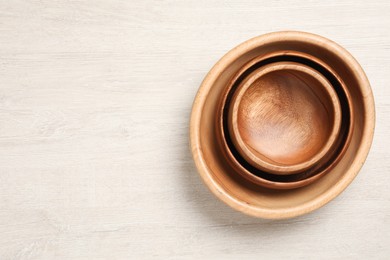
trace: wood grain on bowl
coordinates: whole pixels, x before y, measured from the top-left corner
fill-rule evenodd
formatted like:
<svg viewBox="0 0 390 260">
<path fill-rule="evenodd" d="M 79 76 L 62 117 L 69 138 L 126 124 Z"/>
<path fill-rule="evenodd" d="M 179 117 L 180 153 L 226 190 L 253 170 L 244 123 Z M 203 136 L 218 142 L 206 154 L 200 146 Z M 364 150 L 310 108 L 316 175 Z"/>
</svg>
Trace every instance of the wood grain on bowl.
<svg viewBox="0 0 390 260">
<path fill-rule="evenodd" d="M 255 167 L 264 171 L 276 174 L 285 175 L 301 172 L 312 167 L 322 159 L 333 148 L 338 136 L 341 124 L 341 108 L 337 94 L 330 82 L 321 73 L 310 67 L 296 62 L 275 62 L 259 68 L 248 75 L 238 86 L 229 105 L 228 125 L 231 138 L 237 150 L 246 161 Z"/>
</svg>

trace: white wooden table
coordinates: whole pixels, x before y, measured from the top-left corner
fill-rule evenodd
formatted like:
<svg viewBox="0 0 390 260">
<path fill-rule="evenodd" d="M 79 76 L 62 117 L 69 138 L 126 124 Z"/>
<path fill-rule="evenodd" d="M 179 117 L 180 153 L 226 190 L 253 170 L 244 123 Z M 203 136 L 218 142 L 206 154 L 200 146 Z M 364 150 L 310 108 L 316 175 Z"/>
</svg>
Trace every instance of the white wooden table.
<svg viewBox="0 0 390 260">
<path fill-rule="evenodd" d="M 295 258 L 322 259 L 390 259 L 390 1 L 380 1 L 252 1 L 5 1 L 0 4 L 0 259 L 89 259 L 198 258 L 202 257 L 274 259 Z M 358 59 L 370 79 L 376 100 L 377 122 L 374 143 L 365 165 L 356 179 L 343 194 L 323 208 L 309 215 L 285 221 L 268 221 L 249 217 L 234 211 L 215 198 L 203 184 L 194 166 L 188 146 L 189 117 L 193 99 L 204 76 L 216 61 L 228 50 L 251 37 L 268 32 L 289 29 L 313 32 L 334 40 L 344 46 Z"/>
</svg>

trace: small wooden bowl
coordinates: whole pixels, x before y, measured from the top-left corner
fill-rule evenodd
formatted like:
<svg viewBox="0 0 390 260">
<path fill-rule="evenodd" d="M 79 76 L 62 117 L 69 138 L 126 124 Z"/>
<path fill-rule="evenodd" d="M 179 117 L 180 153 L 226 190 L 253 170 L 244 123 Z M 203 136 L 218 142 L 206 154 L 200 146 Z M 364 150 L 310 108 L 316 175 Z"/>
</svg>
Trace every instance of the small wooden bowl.
<svg viewBox="0 0 390 260">
<path fill-rule="evenodd" d="M 286 175 L 302 172 L 314 166 L 334 147 L 341 125 L 341 109 L 338 97 L 330 82 L 320 73 L 312 68 L 296 62 L 276 62 L 261 67 L 248 75 L 238 86 L 229 105 L 228 125 L 231 138 L 236 149 L 247 162 L 258 169 L 275 174 Z"/>
<path fill-rule="evenodd" d="M 210 71 L 203 82 L 194 101 L 190 125 L 190 138 L 193 157 L 200 175 L 207 186 L 216 196 L 233 208 L 252 216 L 272 219 L 289 218 L 305 214 L 319 208 L 337 196 L 350 184 L 361 168 L 369 151 L 373 137 L 375 122 L 375 112 L 373 95 L 368 80 L 359 64 L 347 51 L 335 43 L 318 35 L 300 32 L 278 32 L 256 37 L 238 46 L 225 55 Z M 282 190 L 275 190 L 261 187 L 242 177 L 227 159 L 222 150 L 218 141 L 217 131 L 214 130 L 221 99 L 232 77 L 246 64 L 255 58 L 266 55 L 276 51 L 292 51 L 301 52 L 315 57 L 332 68 L 347 87 L 350 95 L 354 120 L 350 135 L 350 142 L 343 154 L 333 166 L 331 171 L 309 185 L 298 189 Z"/>
</svg>

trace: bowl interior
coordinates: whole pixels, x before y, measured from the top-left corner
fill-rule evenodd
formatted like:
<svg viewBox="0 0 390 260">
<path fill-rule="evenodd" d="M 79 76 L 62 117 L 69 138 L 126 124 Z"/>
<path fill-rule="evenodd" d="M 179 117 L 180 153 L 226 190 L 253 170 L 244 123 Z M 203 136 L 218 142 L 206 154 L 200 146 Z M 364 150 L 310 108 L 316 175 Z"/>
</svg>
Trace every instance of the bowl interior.
<svg viewBox="0 0 390 260">
<path fill-rule="evenodd" d="M 331 84 L 322 74 L 308 66 L 295 62 L 274 62 L 253 71 L 240 83 L 229 105 L 229 131 L 236 148 L 245 159 L 255 167 L 273 173 L 285 175 L 303 171 L 313 166 L 328 153 L 338 136 L 341 123 L 341 109 L 337 95 Z"/>
</svg>

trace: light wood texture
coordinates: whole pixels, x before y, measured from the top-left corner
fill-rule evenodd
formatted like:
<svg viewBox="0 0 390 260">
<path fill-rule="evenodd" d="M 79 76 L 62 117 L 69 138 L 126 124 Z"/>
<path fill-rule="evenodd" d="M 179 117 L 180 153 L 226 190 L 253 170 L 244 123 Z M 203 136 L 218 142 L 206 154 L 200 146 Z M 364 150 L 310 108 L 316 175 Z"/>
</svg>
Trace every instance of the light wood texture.
<svg viewBox="0 0 390 260">
<path fill-rule="evenodd" d="M 287 175 L 304 171 L 314 166 L 336 147 L 335 144 L 338 137 L 341 124 L 341 109 L 338 97 L 330 82 L 319 72 L 313 68 L 297 62 L 277 62 L 263 66 L 249 74 L 237 87 L 229 104 L 225 105 L 229 107 L 229 113 L 228 124 L 230 136 L 234 145 L 246 161 L 255 167 L 264 171 L 276 174 Z"/>
<path fill-rule="evenodd" d="M 197 259 L 201 258 L 252 259 L 308 258 L 315 259 L 388 259 L 390 252 L 390 153 L 390 87 L 390 40 L 389 1 L 190 1 L 17 1 L 0 2 L 0 207 L 0 259 L 135 259 L 156 258 Z M 309 31 L 331 38 L 345 47 L 358 59 L 368 76 L 375 96 L 377 120 L 373 146 L 363 169 L 345 192 L 326 206 L 306 216 L 284 221 L 268 221 L 245 216 L 220 202 L 206 188 L 195 169 L 188 146 L 188 125 L 192 102 L 202 80 L 213 64 L 231 48 L 250 38 L 267 32 L 288 29 Z"/>
</svg>

